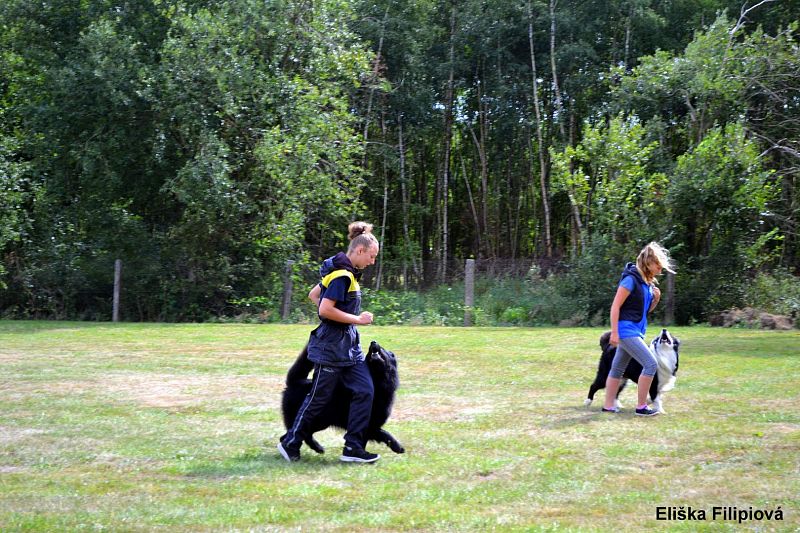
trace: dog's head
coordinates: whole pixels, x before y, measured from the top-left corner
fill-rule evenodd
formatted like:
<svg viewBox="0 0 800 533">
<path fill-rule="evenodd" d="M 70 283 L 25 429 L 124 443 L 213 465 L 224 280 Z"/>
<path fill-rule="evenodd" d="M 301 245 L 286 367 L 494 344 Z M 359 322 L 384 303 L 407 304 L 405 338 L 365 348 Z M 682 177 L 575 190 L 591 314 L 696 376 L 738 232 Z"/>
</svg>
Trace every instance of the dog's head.
<svg viewBox="0 0 800 533">
<path fill-rule="evenodd" d="M 666 365 L 666 368 L 672 376 L 676 375 L 679 364 L 679 354 L 680 340 L 672 335 L 665 327 L 659 335 L 654 338 L 651 343 L 651 348 L 656 356 L 660 366 Z"/>
<path fill-rule="evenodd" d="M 395 390 L 399 387 L 399 380 L 397 368 L 397 360 L 394 353 L 381 347 L 377 341 L 372 340 L 365 358 L 376 388 Z"/>
</svg>

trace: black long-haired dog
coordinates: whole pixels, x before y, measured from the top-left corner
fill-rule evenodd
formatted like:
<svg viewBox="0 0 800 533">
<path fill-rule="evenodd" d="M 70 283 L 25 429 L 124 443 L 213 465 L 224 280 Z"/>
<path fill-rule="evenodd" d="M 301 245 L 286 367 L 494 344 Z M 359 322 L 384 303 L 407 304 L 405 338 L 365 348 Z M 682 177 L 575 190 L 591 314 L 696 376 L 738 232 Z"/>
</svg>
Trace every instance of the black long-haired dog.
<svg viewBox="0 0 800 533">
<path fill-rule="evenodd" d="M 396 358 L 393 352 L 384 349 L 375 341 L 371 341 L 366 357 L 366 362 L 373 381 L 374 395 L 371 414 L 366 436 L 368 440 L 385 443 L 394 453 L 404 453 L 405 449 L 391 434 L 382 428 L 389 417 L 399 383 Z M 312 381 L 308 377 L 314 365 L 307 357 L 307 347 L 302 350 L 297 359 L 288 372 L 282 398 L 282 410 L 285 427 L 290 428 L 305 398 L 311 389 Z M 317 453 L 324 453 L 324 447 L 314 439 L 313 434 L 332 426 L 346 430 L 351 399 L 351 393 L 340 384 L 336 389 L 331 400 L 323 411 L 312 421 L 305 443 Z"/>
<path fill-rule="evenodd" d="M 652 340 L 649 347 L 657 359 L 658 369 L 649 389 L 649 394 L 655 410 L 664 413 L 661 395 L 674 388 L 679 361 L 679 351 L 680 341 L 669 333 L 666 329 L 662 329 L 661 333 Z M 591 385 L 586 399 L 584 403 L 587 407 L 592 403 L 595 393 L 606 386 L 606 380 L 610 371 L 616 350 L 610 343 L 611 331 L 604 333 L 600 338 L 600 346 L 602 351 L 595 380 Z M 632 357 L 624 372 L 617 396 L 617 398 L 624 388 L 628 379 L 637 383 L 643 367 Z M 619 406 L 618 398 L 615 405 Z"/>
</svg>

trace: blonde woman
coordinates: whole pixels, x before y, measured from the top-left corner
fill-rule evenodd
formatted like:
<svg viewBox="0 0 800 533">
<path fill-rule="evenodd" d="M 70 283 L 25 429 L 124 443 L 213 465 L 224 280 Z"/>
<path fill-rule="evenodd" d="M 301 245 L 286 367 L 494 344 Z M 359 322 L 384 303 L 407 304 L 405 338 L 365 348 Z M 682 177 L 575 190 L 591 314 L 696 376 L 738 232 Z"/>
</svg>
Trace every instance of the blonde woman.
<svg viewBox="0 0 800 533">
<path fill-rule="evenodd" d="M 373 225 L 361 221 L 351 223 L 348 228 L 349 246 L 347 250 L 325 260 L 320 268 L 321 281 L 310 291 L 309 297 L 317 306 L 321 324 L 311 332 L 307 348 L 308 359 L 315 364 L 312 388 L 298 412 L 293 425 L 278 443 L 278 450 L 284 459 L 291 462 L 300 460 L 300 447 L 309 432 L 310 424 L 329 402 L 338 384 L 342 384 L 352 394 L 344 448 L 340 459 L 345 462 L 370 463 L 378 460 L 381 456 L 365 451 L 366 431 L 370 417 L 374 393 L 374 387 L 365 359 L 356 325 L 367 325 L 373 322 L 373 313 L 361 312 L 361 291 L 358 283 L 362 270 L 374 263 L 379 252 L 379 244 L 372 232 Z"/>
<path fill-rule="evenodd" d="M 647 322 L 647 316 L 658 304 L 661 294 L 656 284 L 656 279 L 664 270 L 673 273 L 668 251 L 656 242 L 651 242 L 641 250 L 635 263 L 628 263 L 622 273 L 610 311 L 611 331 L 610 344 L 617 347 L 616 353 L 606 383 L 605 403 L 602 411 L 615 413 L 619 411 L 615 401 L 622 376 L 631 358 L 639 362 L 643 369 L 637 384 L 638 398 L 635 414 L 639 416 L 655 416 L 659 412 L 647 406 L 647 395 L 658 366 L 656 359 L 645 341 Z"/>
</svg>

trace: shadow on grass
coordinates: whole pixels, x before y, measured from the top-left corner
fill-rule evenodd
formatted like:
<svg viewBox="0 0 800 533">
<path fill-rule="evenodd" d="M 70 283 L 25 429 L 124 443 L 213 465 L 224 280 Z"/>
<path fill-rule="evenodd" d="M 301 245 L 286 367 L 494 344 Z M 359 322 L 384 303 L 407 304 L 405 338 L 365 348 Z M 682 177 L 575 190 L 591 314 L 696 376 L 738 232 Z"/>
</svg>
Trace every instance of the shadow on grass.
<svg viewBox="0 0 800 533">
<path fill-rule="evenodd" d="M 596 406 L 592 406 L 588 408 L 582 405 L 570 406 L 561 407 L 560 411 L 565 414 L 557 419 L 542 424 L 542 426 L 551 429 L 560 429 L 584 425 L 613 422 L 624 419 L 633 418 L 632 412 L 630 413 L 622 412 L 617 414 L 600 412 L 601 403 Z"/>
<path fill-rule="evenodd" d="M 294 469 L 300 472 L 307 472 L 334 467 L 348 466 L 340 462 L 339 455 L 335 453 L 317 454 L 309 450 L 305 450 L 299 462 L 290 464 L 282 458 L 276 448 L 271 449 L 266 447 L 256 450 L 250 450 L 230 458 L 222 458 L 217 462 L 207 460 L 193 462 L 179 469 L 180 474 L 191 477 L 220 479 L 229 478 L 237 478 L 262 475 L 272 471 L 284 471 L 288 469 Z"/>
</svg>

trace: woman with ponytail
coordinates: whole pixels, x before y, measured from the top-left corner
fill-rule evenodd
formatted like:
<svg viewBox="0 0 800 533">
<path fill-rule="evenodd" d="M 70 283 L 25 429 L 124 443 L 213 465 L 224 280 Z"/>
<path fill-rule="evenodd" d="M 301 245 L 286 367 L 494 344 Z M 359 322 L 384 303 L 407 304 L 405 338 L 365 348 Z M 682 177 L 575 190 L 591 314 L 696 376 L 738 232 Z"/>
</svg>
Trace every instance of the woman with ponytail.
<svg viewBox="0 0 800 533">
<path fill-rule="evenodd" d="M 374 389 L 356 326 L 372 324 L 372 313 L 361 311 L 361 293 L 358 281 L 364 268 L 374 264 L 379 251 L 379 244 L 372 232 L 373 225 L 359 221 L 348 226 L 349 248 L 325 260 L 320 268 L 321 281 L 309 292 L 309 297 L 317 306 L 321 324 L 311 332 L 307 348 L 309 360 L 315 364 L 312 388 L 300 409 L 291 428 L 279 441 L 278 450 L 287 461 L 297 461 L 300 457 L 300 447 L 308 432 L 309 423 L 328 403 L 339 382 L 352 393 L 352 397 L 343 453 L 340 459 L 345 462 L 374 462 L 381 456 L 365 451 L 366 437 L 365 433 L 370 418 Z"/>
<path fill-rule="evenodd" d="M 657 284 L 657 278 L 663 270 L 674 273 L 667 250 L 655 242 L 651 242 L 640 251 L 636 263 L 628 263 L 623 271 L 610 311 L 611 332 L 610 344 L 617 347 L 612 366 L 607 378 L 605 404 L 601 411 L 615 413 L 619 411 L 615 401 L 623 373 L 632 357 L 641 364 L 643 369 L 638 381 L 638 401 L 635 414 L 639 416 L 655 416 L 659 412 L 650 408 L 646 402 L 648 392 L 658 366 L 655 356 L 644 340 L 647 326 L 647 316 L 658 304 L 661 294 Z"/>
</svg>

